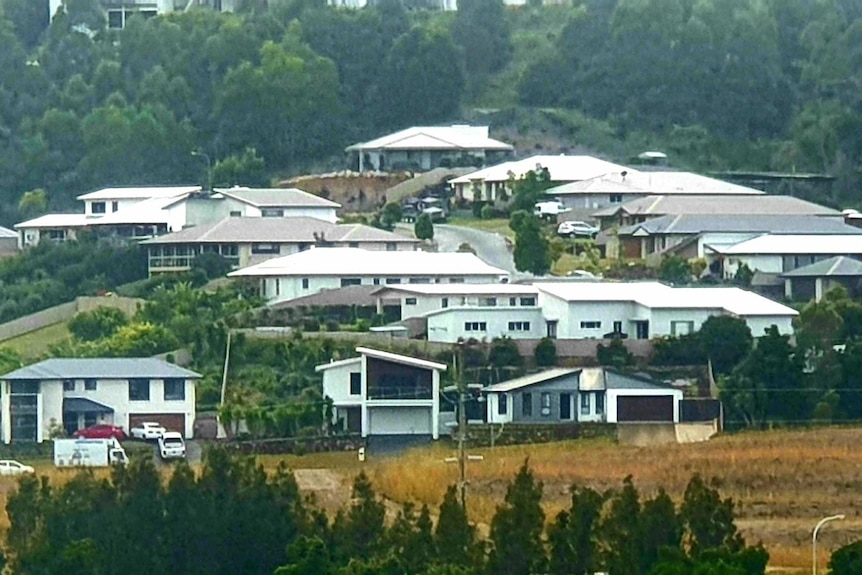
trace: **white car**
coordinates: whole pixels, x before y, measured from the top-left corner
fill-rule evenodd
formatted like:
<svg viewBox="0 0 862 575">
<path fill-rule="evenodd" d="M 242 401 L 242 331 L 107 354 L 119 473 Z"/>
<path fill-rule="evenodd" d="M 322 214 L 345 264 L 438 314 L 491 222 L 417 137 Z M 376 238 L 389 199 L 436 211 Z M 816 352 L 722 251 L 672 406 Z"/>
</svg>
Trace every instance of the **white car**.
<svg viewBox="0 0 862 575">
<path fill-rule="evenodd" d="M 180 433 L 167 431 L 158 438 L 159 453 L 162 459 L 185 458 L 186 453 L 186 449 L 182 435 Z"/>
<path fill-rule="evenodd" d="M 130 429 L 130 437 L 143 440 L 155 440 L 161 437 L 167 430 L 162 425 L 157 422 L 143 422 L 138 425 Z"/>
<path fill-rule="evenodd" d="M 14 460 L 0 460 L 0 475 L 9 476 L 29 474 L 35 473 L 33 466 L 26 465 Z"/>
<path fill-rule="evenodd" d="M 561 236 L 574 237 L 582 237 L 593 238 L 599 233 L 599 228 L 595 226 L 582 221 L 567 221 L 560 223 L 557 229 L 557 234 Z"/>
</svg>

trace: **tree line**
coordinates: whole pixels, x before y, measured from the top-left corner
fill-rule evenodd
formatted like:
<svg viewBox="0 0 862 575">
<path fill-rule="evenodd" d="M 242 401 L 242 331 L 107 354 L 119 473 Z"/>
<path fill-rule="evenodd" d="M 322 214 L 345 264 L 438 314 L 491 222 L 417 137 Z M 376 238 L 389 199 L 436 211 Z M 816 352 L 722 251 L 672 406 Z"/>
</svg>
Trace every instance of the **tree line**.
<svg viewBox="0 0 862 575">
<path fill-rule="evenodd" d="M 129 468 L 117 468 L 103 480 L 86 471 L 57 486 L 46 478 L 24 477 L 8 499 L 7 559 L 11 574 L 134 574 L 139 573 L 321 575 L 387 574 L 392 575 L 589 575 L 601 570 L 618 575 L 756 575 L 764 573 L 769 554 L 760 546 L 748 546 L 735 525 L 734 503 L 697 475 L 691 478 L 678 506 L 663 489 L 648 499 L 640 494 L 629 476 L 619 488 L 601 492 L 582 485 L 572 485 L 570 505 L 548 522 L 542 505 L 543 487 L 526 463 L 509 483 L 484 538 L 470 521 L 453 485 L 436 509 L 407 502 L 388 520 L 386 507 L 363 472 L 354 479 L 351 502 L 331 517 L 300 493 L 295 477 L 282 465 L 269 474 L 250 458 L 237 458 L 218 448 L 207 451 L 199 474 L 181 462 L 165 481 L 148 457 L 134 458 Z"/>
</svg>

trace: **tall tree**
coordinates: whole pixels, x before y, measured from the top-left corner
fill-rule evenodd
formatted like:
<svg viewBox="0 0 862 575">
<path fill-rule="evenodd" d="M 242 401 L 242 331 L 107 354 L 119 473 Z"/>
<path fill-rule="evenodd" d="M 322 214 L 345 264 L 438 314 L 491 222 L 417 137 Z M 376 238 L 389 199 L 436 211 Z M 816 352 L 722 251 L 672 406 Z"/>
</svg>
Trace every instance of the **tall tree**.
<svg viewBox="0 0 862 575">
<path fill-rule="evenodd" d="M 491 549 L 488 558 L 487 568 L 489 573 L 496 575 L 528 575 L 544 572 L 546 559 L 542 537 L 545 515 L 541 505 L 543 487 L 541 482 L 537 482 L 528 466 L 528 462 L 525 462 L 507 489 L 504 503 L 498 507 L 491 522 L 490 535 Z"/>
<path fill-rule="evenodd" d="M 548 529 L 549 551 L 549 574 L 554 575 L 591 575 L 599 570 L 598 559 L 598 528 L 605 497 L 591 488 L 572 485 L 571 507 L 559 513 L 555 521 Z"/>
</svg>

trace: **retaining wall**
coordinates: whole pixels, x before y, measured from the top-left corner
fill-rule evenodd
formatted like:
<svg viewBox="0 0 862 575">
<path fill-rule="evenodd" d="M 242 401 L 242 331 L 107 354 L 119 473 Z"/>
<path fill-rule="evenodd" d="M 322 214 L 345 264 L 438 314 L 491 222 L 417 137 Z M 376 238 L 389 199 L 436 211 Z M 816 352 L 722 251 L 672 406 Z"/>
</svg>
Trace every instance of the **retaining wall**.
<svg viewBox="0 0 862 575">
<path fill-rule="evenodd" d="M 11 321 L 0 325 L 0 342 L 52 325 L 66 321 L 83 311 L 91 311 L 99 307 L 110 307 L 119 309 L 131 316 L 145 300 L 116 296 L 81 296 L 74 301 L 58 305 Z"/>
</svg>

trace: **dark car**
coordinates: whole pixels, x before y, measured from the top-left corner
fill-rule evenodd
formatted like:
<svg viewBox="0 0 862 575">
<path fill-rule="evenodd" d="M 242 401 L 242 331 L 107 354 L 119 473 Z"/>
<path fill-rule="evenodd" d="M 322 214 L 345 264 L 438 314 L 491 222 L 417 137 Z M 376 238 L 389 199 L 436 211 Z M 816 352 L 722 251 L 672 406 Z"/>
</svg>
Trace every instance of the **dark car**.
<svg viewBox="0 0 862 575">
<path fill-rule="evenodd" d="M 73 437 L 77 438 L 96 439 L 101 439 L 114 438 L 121 441 L 126 439 L 126 434 L 122 427 L 109 424 L 98 424 L 82 429 L 80 429 L 73 433 Z"/>
</svg>

